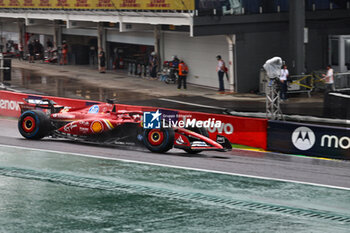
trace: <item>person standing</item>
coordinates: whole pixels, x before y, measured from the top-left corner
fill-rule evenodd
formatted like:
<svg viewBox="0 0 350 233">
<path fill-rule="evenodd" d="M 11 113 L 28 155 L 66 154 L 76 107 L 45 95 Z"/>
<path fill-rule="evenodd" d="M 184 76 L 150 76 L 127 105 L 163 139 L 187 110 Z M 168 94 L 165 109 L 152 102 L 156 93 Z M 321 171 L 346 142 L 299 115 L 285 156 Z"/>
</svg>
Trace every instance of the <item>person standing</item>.
<svg viewBox="0 0 350 233">
<path fill-rule="evenodd" d="M 62 55 L 60 63 L 62 65 L 67 65 L 67 60 L 68 50 L 68 46 L 65 40 L 64 40 L 62 44 Z"/>
<path fill-rule="evenodd" d="M 172 61 L 170 63 L 170 79 L 175 81 L 173 82 L 176 82 L 176 80 L 179 74 L 179 65 L 180 61 L 176 55 L 172 56 Z"/>
<path fill-rule="evenodd" d="M 183 82 L 183 86 L 186 91 L 187 87 L 187 82 L 188 66 L 183 62 L 185 61 L 181 60 L 178 66 L 179 72 L 178 89 L 182 89 L 181 88 Z"/>
<path fill-rule="evenodd" d="M 35 56 L 34 49 L 34 42 L 31 42 L 29 43 L 28 44 L 29 59 L 29 63 L 34 63 L 34 54 Z"/>
<path fill-rule="evenodd" d="M 23 60 L 24 58 L 24 49 L 22 44 L 20 42 L 19 47 L 19 60 Z"/>
<path fill-rule="evenodd" d="M 47 50 L 51 50 L 53 48 L 53 44 L 50 39 L 47 39 L 46 44 L 46 46 Z"/>
<path fill-rule="evenodd" d="M 281 74 L 279 78 L 280 90 L 280 96 L 281 100 L 287 100 L 287 87 L 288 89 L 287 82 L 289 74 L 289 72 L 286 65 L 283 65 L 282 69 L 281 70 Z"/>
<path fill-rule="evenodd" d="M 326 85 L 326 92 L 334 91 L 335 90 L 334 85 L 334 72 L 330 64 L 329 66 L 328 64 L 327 69 L 327 73 L 322 75 L 324 78 L 321 79 L 324 80 Z"/>
<path fill-rule="evenodd" d="M 157 77 L 158 65 L 158 58 L 156 53 L 154 52 L 151 53 L 150 62 L 150 74 L 151 78 L 155 79 Z"/>
<path fill-rule="evenodd" d="M 105 51 L 104 53 L 103 49 L 101 49 L 99 54 L 100 66 L 99 65 L 100 70 L 99 68 L 100 73 L 105 73 L 106 69 L 105 68 L 105 64 L 106 66 L 105 62 L 106 58 L 105 60 Z"/>
<path fill-rule="evenodd" d="M 224 79 L 225 69 L 226 71 L 225 63 L 221 56 L 222 55 L 219 55 L 215 58 L 217 58 L 218 62 L 216 70 L 218 72 L 219 86 L 219 90 L 217 90 L 221 93 L 225 91 L 224 84 Z"/>
</svg>

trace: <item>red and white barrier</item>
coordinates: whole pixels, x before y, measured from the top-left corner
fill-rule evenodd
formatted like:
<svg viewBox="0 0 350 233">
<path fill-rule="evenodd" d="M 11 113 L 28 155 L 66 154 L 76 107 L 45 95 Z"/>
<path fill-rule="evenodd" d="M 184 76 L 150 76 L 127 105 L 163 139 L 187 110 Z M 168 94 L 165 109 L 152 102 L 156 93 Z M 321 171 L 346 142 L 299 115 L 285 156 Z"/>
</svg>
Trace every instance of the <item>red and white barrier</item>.
<svg viewBox="0 0 350 233">
<path fill-rule="evenodd" d="M 98 104 L 102 102 L 94 101 L 80 100 L 58 97 L 44 96 L 36 95 L 32 95 L 13 92 L 7 91 L 0 91 L 0 115 L 2 116 L 19 117 L 20 115 L 20 109 L 19 104 L 25 102 L 24 99 L 29 97 L 32 98 L 42 99 L 47 98 L 52 100 L 58 104 L 59 105 L 72 107 L 77 108 L 81 108 L 95 104 Z"/>
<path fill-rule="evenodd" d="M 181 114 L 188 115 L 192 115 L 192 118 L 199 120 L 206 120 L 210 118 L 213 119 L 218 120 L 222 122 L 221 127 L 209 127 L 208 129 L 209 135 L 211 139 L 216 140 L 216 136 L 219 134 L 225 136 L 231 143 L 249 146 L 259 148 L 266 150 L 267 146 L 267 119 L 259 119 L 244 117 L 239 117 L 227 115 L 213 114 L 194 112 L 188 112 L 180 111 Z"/>
</svg>

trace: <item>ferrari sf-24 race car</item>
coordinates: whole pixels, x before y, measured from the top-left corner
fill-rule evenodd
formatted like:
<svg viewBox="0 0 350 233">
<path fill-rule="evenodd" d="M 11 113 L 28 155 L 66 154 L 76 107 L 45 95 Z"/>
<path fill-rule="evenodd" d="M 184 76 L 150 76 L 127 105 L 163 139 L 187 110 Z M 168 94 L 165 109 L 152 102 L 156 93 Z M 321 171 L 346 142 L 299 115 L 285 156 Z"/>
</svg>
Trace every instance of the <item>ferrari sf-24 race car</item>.
<svg viewBox="0 0 350 233">
<path fill-rule="evenodd" d="M 206 129 L 194 127 L 188 128 L 182 128 L 178 127 L 147 129 L 143 128 L 143 111 L 134 111 L 118 110 L 118 105 L 110 100 L 106 103 L 80 108 L 72 108 L 58 105 L 53 101 L 49 99 L 25 99 L 25 103 L 20 104 L 21 112 L 18 122 L 18 128 L 21 135 L 28 139 L 41 139 L 45 137 L 58 138 L 64 138 L 76 141 L 109 145 L 144 146 L 152 152 L 164 153 L 174 147 L 181 149 L 193 154 L 208 150 L 223 151 L 227 151 L 232 149 L 231 144 L 224 136 L 218 135 L 216 141 L 210 139 Z"/>
</svg>

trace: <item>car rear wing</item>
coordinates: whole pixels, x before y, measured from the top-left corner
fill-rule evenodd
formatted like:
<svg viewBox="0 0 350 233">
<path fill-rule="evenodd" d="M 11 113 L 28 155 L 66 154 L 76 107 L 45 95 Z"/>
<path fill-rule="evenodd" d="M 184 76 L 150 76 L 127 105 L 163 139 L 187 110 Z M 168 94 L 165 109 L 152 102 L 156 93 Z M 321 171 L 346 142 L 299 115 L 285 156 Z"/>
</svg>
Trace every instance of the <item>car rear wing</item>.
<svg viewBox="0 0 350 233">
<path fill-rule="evenodd" d="M 57 105 L 53 100 L 47 99 L 40 99 L 26 98 L 24 99 L 25 103 L 23 103 L 19 104 L 21 110 L 21 114 L 22 113 L 29 110 L 40 110 L 48 114 L 57 113 L 61 111 L 64 107 L 64 106 Z"/>
</svg>

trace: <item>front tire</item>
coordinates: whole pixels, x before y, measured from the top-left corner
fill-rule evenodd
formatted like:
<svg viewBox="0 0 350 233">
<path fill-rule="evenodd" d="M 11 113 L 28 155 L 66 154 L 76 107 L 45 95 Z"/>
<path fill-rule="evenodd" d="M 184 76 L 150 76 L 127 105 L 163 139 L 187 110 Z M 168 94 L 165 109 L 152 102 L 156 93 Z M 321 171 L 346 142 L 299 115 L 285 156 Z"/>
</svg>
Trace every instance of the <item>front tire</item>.
<svg viewBox="0 0 350 233">
<path fill-rule="evenodd" d="M 161 129 L 146 129 L 143 134 L 143 138 L 144 144 L 148 150 L 149 149 L 152 152 L 160 153 L 164 153 L 171 149 L 173 147 L 175 134 L 173 129 L 163 128 L 159 128 Z"/>
<path fill-rule="evenodd" d="M 44 112 L 37 110 L 31 110 L 23 113 L 20 117 L 18 123 L 18 127 L 20 134 L 24 137 L 28 139 L 40 139 L 48 135 L 48 134 L 50 130 L 50 121 L 48 117 Z"/>
</svg>

